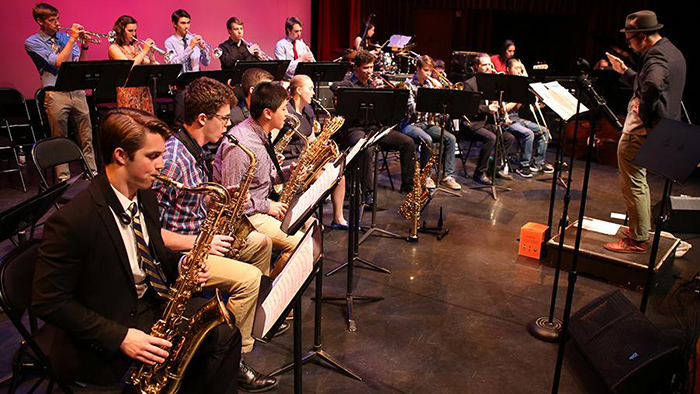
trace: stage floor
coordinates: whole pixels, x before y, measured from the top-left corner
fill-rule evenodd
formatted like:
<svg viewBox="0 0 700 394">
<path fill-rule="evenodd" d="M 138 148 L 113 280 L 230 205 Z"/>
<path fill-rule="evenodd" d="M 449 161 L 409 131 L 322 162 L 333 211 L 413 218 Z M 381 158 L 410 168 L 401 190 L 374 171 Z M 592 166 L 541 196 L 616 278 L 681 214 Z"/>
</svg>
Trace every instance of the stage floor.
<svg viewBox="0 0 700 394">
<path fill-rule="evenodd" d="M 525 329 L 529 321 L 548 313 L 554 270 L 541 262 L 517 256 L 519 228 L 527 222 L 546 223 L 551 183 L 519 179 L 502 183 L 514 188 L 509 192 L 500 192 L 497 202 L 486 191 L 468 189 L 476 183 L 465 178 L 458 161 L 457 179 L 464 187 L 460 198 L 439 193 L 422 216 L 431 224 L 435 223 L 440 205 L 444 209 L 449 235 L 439 242 L 431 235 L 421 234 L 418 244 L 374 235 L 360 246 L 360 256 L 393 271 L 390 275 L 356 268 L 356 294 L 386 297 L 383 301 L 367 304 L 356 303 L 357 333 L 347 331 L 345 304 L 325 303 L 323 307 L 323 349 L 363 378 L 360 382 L 318 364 L 304 364 L 304 393 L 550 393 L 558 346 L 531 338 Z M 675 292 L 676 288 L 700 270 L 700 241 L 689 239 L 694 246 L 684 258 L 676 258 L 665 282 L 652 294 L 647 316 L 672 340 L 681 345 L 684 332 L 674 316 L 694 312 L 700 305 L 698 297 Z M 608 220 L 611 211 L 624 213 L 624 204 L 618 188 L 617 169 L 594 164 L 586 216 Z M 561 393 L 602 393 L 604 389 L 573 346 L 569 345 L 560 388 Z M 292 336 L 290 332 L 267 344 L 258 344 L 246 360 L 261 372 L 269 372 L 292 360 Z M 378 227 L 405 235 L 410 225 L 396 212 L 405 195 L 390 190 L 386 174 L 379 177 Z M 4 210 L 36 192 L 36 176 L 27 168 L 30 192 L 22 194 L 16 175 L 0 177 L 0 209 Z M 325 272 L 346 260 L 347 232 L 328 229 L 325 234 Z M 4 314 L 0 316 L 0 377 L 10 373 L 12 356 L 19 338 Z M 590 277 L 579 277 L 573 304 L 575 311 L 594 298 L 616 287 Z M 309 350 L 313 341 L 313 283 L 303 298 L 304 351 Z M 575 166 L 570 219 L 577 219 L 584 163 L 578 161 Z M 324 279 L 324 295 L 345 293 L 346 270 Z M 700 179 L 696 176 L 683 187 L 674 187 L 674 194 L 700 195 Z M 280 386 L 273 392 L 293 393 L 293 376 L 290 372 L 281 376 Z M 561 316 L 567 284 L 566 272 L 561 277 L 556 316 Z M 661 178 L 650 175 L 652 201 L 659 201 L 662 185 Z M 622 291 L 637 306 L 642 294 L 628 290 Z M 559 220 L 564 191 L 560 188 L 554 223 Z M 396 184 L 400 184 L 398 163 L 392 160 L 391 169 Z M 330 206 L 326 204 L 326 225 L 330 219 Z M 1 244 L 3 254 L 9 250 L 8 242 Z M 24 383 L 21 392 L 26 392 L 31 384 Z M 467 169 L 473 172 L 473 158 Z"/>
</svg>

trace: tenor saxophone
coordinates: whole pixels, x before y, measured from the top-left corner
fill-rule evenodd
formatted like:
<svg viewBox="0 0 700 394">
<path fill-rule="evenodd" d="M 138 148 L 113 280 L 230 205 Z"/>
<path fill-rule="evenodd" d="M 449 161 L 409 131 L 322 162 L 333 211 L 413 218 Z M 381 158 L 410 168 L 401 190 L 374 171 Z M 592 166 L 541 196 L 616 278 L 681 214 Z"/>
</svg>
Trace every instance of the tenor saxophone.
<svg viewBox="0 0 700 394">
<path fill-rule="evenodd" d="M 325 165 L 339 156 L 339 150 L 335 141 L 330 139 L 333 134 L 338 131 L 345 121 L 344 117 L 337 116 L 332 118 L 325 123 L 319 136 L 313 142 L 309 143 L 301 153 L 297 163 L 285 185 L 279 201 L 283 203 L 288 204 L 296 193 L 300 193 L 307 189 L 320 173 Z"/>
<path fill-rule="evenodd" d="M 410 242 L 416 242 L 418 239 L 417 234 L 421 211 L 430 197 L 430 193 L 425 186 L 425 182 L 430 175 L 435 160 L 435 156 L 432 150 L 427 143 L 423 145 L 431 155 L 431 156 L 422 172 L 418 160 L 415 161 L 414 183 L 413 188 L 408 194 L 402 205 L 399 208 L 399 213 L 407 220 L 411 220 L 411 228 L 409 237 L 406 239 Z"/>
<path fill-rule="evenodd" d="M 215 296 L 204 305 L 192 316 L 188 318 L 183 315 L 191 295 L 199 289 L 198 275 L 202 272 L 209 253 L 211 241 L 218 230 L 217 226 L 230 199 L 228 191 L 222 186 L 214 183 L 204 183 L 192 188 L 159 174 L 156 178 L 168 185 L 191 193 L 210 193 L 213 197 L 213 203 L 196 238 L 193 248 L 182 262 L 179 276 L 170 291 L 163 315 L 152 327 L 149 335 L 167 340 L 172 343 L 168 356 L 163 363 L 151 365 L 139 362 L 127 377 L 127 383 L 133 385 L 143 394 L 168 394 L 177 392 L 181 384 L 186 369 L 203 340 L 210 331 L 221 324 L 233 327 L 233 321 L 221 298 L 218 289 Z"/>
<path fill-rule="evenodd" d="M 252 183 L 257 165 L 257 159 L 254 153 L 244 146 L 240 144 L 236 138 L 229 134 L 225 134 L 226 138 L 232 143 L 238 146 L 249 157 L 250 163 L 238 187 L 232 198 L 233 202 L 227 205 L 221 218 L 222 222 L 220 234 L 228 235 L 233 238 L 229 250 L 225 253 L 225 257 L 236 259 L 239 257 L 241 250 L 245 247 L 247 238 L 254 227 L 245 214 L 247 201 L 247 194 Z"/>
</svg>

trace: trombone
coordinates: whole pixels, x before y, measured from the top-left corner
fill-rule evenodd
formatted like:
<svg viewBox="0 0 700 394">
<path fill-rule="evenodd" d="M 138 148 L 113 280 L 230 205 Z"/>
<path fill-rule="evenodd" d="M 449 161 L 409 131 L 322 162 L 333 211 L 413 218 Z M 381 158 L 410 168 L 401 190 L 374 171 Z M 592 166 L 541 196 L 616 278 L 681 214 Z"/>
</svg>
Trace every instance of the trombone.
<svg viewBox="0 0 700 394">
<path fill-rule="evenodd" d="M 200 36 L 201 39 L 199 45 L 201 47 L 215 58 L 219 59 L 223 52 L 221 48 L 217 47 L 213 48 Z M 197 35 L 193 33 L 188 31 L 187 35 L 188 34 L 192 37 Z"/>
</svg>

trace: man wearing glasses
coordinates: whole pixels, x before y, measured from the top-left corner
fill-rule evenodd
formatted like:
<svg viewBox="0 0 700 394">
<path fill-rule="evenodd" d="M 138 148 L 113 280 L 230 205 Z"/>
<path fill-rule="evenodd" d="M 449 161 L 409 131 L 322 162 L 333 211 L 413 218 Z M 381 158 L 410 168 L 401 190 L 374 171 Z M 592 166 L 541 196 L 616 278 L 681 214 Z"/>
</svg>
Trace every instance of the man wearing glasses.
<svg viewBox="0 0 700 394">
<path fill-rule="evenodd" d="M 628 230 L 624 230 L 625 238 L 605 245 L 606 249 L 622 253 L 646 253 L 650 227 L 650 193 L 646 178 L 646 169 L 633 163 L 632 160 L 646 139 L 648 132 L 654 128 L 662 117 L 680 120 L 681 106 L 686 73 L 686 62 L 681 52 L 666 38 L 660 37 L 659 30 L 664 26 L 657 22 L 656 14 L 651 11 L 638 11 L 627 16 L 623 32 L 629 47 L 641 56 L 636 70 L 629 69 L 620 58 L 606 53 L 614 70 L 622 74 L 621 82 L 633 88 L 633 95 L 628 105 L 628 111 L 618 149 L 618 159 L 620 186 L 625 201 L 630 224 Z"/>
<path fill-rule="evenodd" d="M 190 187 L 194 187 L 211 179 L 211 166 L 205 159 L 203 145 L 220 140 L 230 124 L 230 107 L 236 104 L 232 89 L 211 78 L 202 77 L 189 84 L 185 90 L 184 125 L 166 141 L 163 156 L 164 165 L 162 174 Z M 252 351 L 254 341 L 251 334 L 261 275 L 269 275 L 272 246 L 272 241 L 265 235 L 254 231 L 247 237 L 246 244 L 240 251 L 239 261 L 223 257 L 228 250 L 233 239 L 227 235 L 217 234 L 212 241 L 208 260 L 211 276 L 205 288 L 215 287 L 228 294 L 227 307 L 235 317 L 242 339 L 242 354 Z M 162 226 L 161 234 L 166 247 L 172 250 L 186 252 L 191 249 L 207 214 L 207 200 L 204 194 L 185 192 L 172 187 L 166 187 L 159 184 L 156 190 Z M 258 373 L 241 358 L 238 376 L 238 386 L 241 390 L 259 392 L 269 390 L 277 385 L 277 379 Z"/>
</svg>

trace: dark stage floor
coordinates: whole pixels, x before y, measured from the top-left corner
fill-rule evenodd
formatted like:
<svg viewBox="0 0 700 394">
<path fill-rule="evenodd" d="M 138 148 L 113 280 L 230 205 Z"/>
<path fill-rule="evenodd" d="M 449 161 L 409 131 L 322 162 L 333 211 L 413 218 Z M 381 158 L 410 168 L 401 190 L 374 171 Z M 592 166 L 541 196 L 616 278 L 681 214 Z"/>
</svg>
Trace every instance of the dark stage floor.
<svg viewBox="0 0 700 394">
<path fill-rule="evenodd" d="M 458 181 L 465 186 L 461 199 L 439 193 L 423 215 L 434 224 L 439 207 L 443 207 L 450 232 L 442 241 L 423 234 L 417 244 L 411 244 L 399 239 L 373 237 L 361 245 L 360 255 L 391 270 L 390 275 L 362 269 L 356 269 L 356 294 L 383 296 L 383 301 L 356 306 L 358 330 L 353 333 L 347 331 L 344 306 L 327 303 L 323 307 L 323 348 L 363 378 L 360 382 L 317 364 L 304 365 L 304 391 L 311 393 L 548 393 L 551 389 L 557 346 L 533 339 L 526 331 L 526 324 L 534 318 L 548 313 L 554 270 L 541 262 L 517 256 L 519 228 L 529 221 L 546 223 L 550 183 L 518 179 L 508 183 L 514 190 L 501 193 L 497 202 L 486 192 L 467 189 L 475 183 L 464 178 L 460 168 Z M 689 239 L 696 246 L 683 258 L 676 259 L 665 281 L 672 284 L 656 290 L 652 297 L 647 315 L 673 341 L 681 344 L 684 332 L 674 315 L 694 312 L 700 302 L 693 296 L 682 308 L 672 294 L 674 288 L 700 271 L 700 246 L 697 240 Z M 594 164 L 587 208 L 588 216 L 607 220 L 611 211 L 623 213 L 623 202 L 619 192 L 616 169 Z M 604 389 L 573 347 L 569 347 L 561 383 L 561 393 L 603 393 Z M 258 344 L 247 360 L 260 371 L 271 371 L 292 359 L 292 334 L 288 333 L 267 344 Z M 380 177 L 378 222 L 380 227 L 406 235 L 408 224 L 396 211 L 404 196 L 389 189 L 386 175 Z M 576 310 L 598 296 L 616 288 L 598 279 L 582 276 L 577 283 L 573 305 Z M 18 337 L 4 316 L 0 316 L 0 375 L 8 374 Z M 29 175 L 31 192 L 21 193 L 17 178 L 0 177 L 0 209 L 5 209 L 36 192 L 36 176 Z M 327 230 L 325 272 L 343 262 L 346 255 L 346 232 Z M 304 348 L 310 348 L 313 340 L 313 284 L 303 299 Z M 583 163 L 576 161 L 571 216 L 576 218 L 580 201 Z M 324 281 L 324 294 L 345 293 L 345 274 L 344 270 Z M 700 197 L 700 182 L 697 177 L 673 191 Z M 292 393 L 293 375 L 287 372 L 275 392 Z M 662 180 L 650 175 L 653 201 L 660 199 Z M 567 281 L 562 275 L 557 315 L 562 314 Z M 640 293 L 624 289 L 624 294 L 637 306 L 641 298 Z M 555 218 L 559 217 L 563 194 L 560 190 Z M 392 162 L 392 172 L 398 182 L 398 163 Z"/>
</svg>

